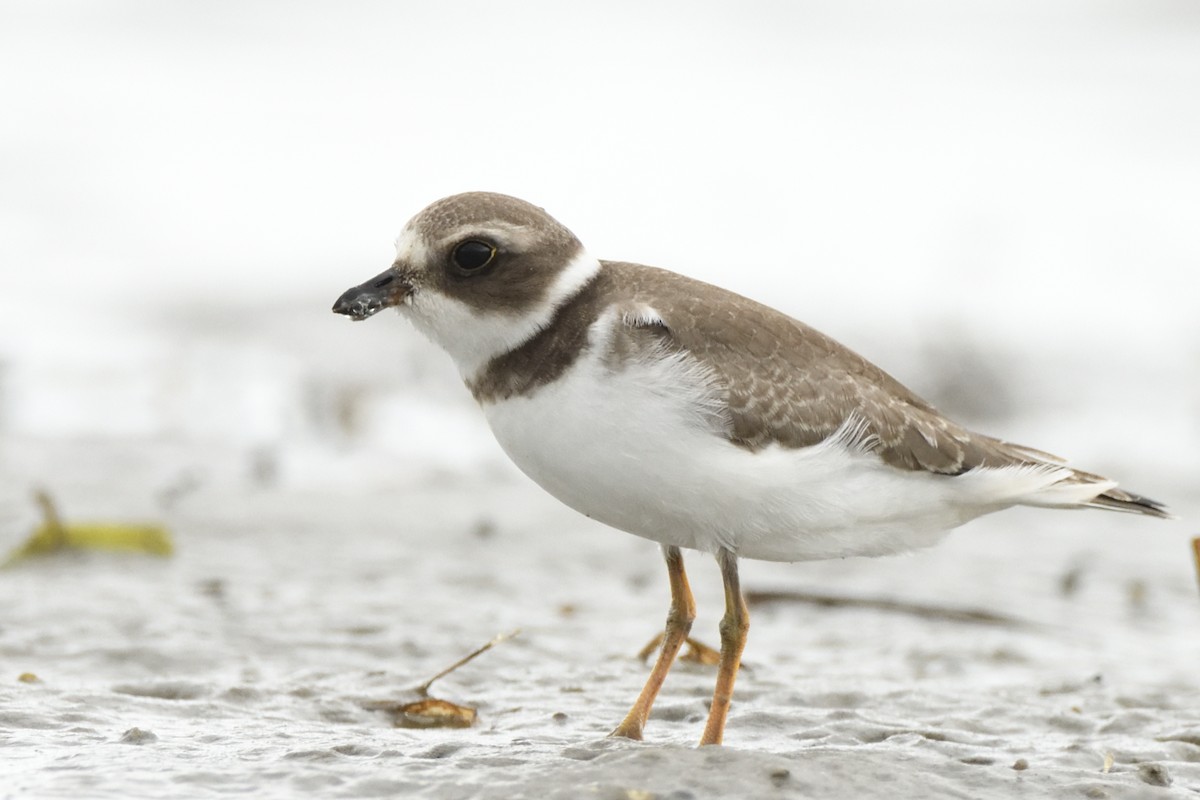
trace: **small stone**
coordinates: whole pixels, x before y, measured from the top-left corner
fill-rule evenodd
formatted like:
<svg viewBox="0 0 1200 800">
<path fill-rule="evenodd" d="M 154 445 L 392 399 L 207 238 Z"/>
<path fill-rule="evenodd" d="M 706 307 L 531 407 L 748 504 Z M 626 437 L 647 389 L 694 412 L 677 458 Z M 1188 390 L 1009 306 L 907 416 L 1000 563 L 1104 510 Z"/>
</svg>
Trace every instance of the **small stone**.
<svg viewBox="0 0 1200 800">
<path fill-rule="evenodd" d="M 498 527 L 495 521 L 489 518 L 484 517 L 477 520 L 472 527 L 472 535 L 479 539 L 484 540 L 490 539 L 494 537 L 498 531 Z"/>
<path fill-rule="evenodd" d="M 1092 786 L 1084 791 L 1084 796 L 1096 800 L 1102 800 L 1109 797 L 1108 792 L 1100 786 Z"/>
<path fill-rule="evenodd" d="M 1059 591 L 1065 597 L 1069 597 L 1075 595 L 1079 590 L 1083 571 L 1080 566 L 1074 566 L 1059 578 Z"/>
<path fill-rule="evenodd" d="M 1029 768 L 1029 764 L 1027 760 L 1023 758 L 1018 758 L 1012 765 L 1011 769 L 1018 771 L 1023 771 Z"/>
<path fill-rule="evenodd" d="M 141 745 L 157 741 L 158 737 L 152 732 L 135 727 L 125 731 L 119 741 L 125 744 Z"/>
<path fill-rule="evenodd" d="M 791 774 L 789 770 L 785 768 L 778 768 L 769 773 L 769 778 L 774 786 L 779 787 L 786 783 L 790 778 Z"/>
<path fill-rule="evenodd" d="M 568 717 L 567 713 L 561 712 L 557 712 L 552 715 L 553 721 L 559 724 L 563 724 L 567 721 Z"/>
<path fill-rule="evenodd" d="M 607 787 L 598 793 L 599 800 L 657 800 L 657 795 L 651 792 L 637 789 L 628 789 L 617 787 Z"/>
<path fill-rule="evenodd" d="M 19 682 L 29 684 L 42 683 L 41 679 L 35 674 L 30 672 L 26 672 L 19 675 L 17 679 Z"/>
<path fill-rule="evenodd" d="M 1155 763 L 1143 763 L 1138 766 L 1138 775 L 1141 780 L 1149 785 L 1165 787 L 1170 785 L 1173 782 L 1167 770 L 1163 765 Z"/>
<path fill-rule="evenodd" d="M 1146 611 L 1148 591 L 1146 581 L 1139 579 L 1133 579 L 1128 582 L 1126 586 L 1129 604 L 1132 610 L 1136 612 L 1142 612 Z"/>
</svg>

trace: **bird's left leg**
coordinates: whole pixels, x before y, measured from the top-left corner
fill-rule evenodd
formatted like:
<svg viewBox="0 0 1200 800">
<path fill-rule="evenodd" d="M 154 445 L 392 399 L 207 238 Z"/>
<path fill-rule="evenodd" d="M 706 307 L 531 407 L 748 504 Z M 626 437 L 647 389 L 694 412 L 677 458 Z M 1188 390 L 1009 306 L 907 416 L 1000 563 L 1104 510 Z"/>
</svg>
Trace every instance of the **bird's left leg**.
<svg viewBox="0 0 1200 800">
<path fill-rule="evenodd" d="M 749 612 L 740 589 L 736 556 L 731 550 L 723 549 L 717 554 L 725 588 L 726 612 L 719 626 L 721 637 L 721 657 L 715 689 L 710 711 L 700 745 L 722 744 L 725 723 L 732 698 L 733 689 L 749 630 Z"/>
</svg>

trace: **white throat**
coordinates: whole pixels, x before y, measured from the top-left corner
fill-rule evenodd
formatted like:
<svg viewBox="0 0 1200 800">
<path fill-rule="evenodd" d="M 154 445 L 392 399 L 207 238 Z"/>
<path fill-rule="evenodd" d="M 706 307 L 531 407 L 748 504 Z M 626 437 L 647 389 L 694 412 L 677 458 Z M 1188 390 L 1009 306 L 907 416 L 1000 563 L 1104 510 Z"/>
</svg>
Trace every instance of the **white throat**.
<svg viewBox="0 0 1200 800">
<path fill-rule="evenodd" d="M 599 271 L 600 263 L 581 248 L 572 260 L 560 271 L 543 298 L 534 306 L 519 313 L 480 310 L 434 290 L 418 290 L 400 310 L 416 328 L 447 352 L 455 362 L 464 380 L 470 380 L 493 358 L 514 349 L 527 341 L 550 322 L 559 306 L 579 292 Z"/>
</svg>

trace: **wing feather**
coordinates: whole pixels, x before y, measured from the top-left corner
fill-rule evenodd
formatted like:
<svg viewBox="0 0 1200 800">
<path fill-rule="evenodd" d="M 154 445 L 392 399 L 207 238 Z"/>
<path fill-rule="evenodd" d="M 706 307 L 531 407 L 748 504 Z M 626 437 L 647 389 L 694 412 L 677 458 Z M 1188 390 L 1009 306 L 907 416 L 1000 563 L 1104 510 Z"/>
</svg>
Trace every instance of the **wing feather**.
<svg viewBox="0 0 1200 800">
<path fill-rule="evenodd" d="M 737 445 L 753 451 L 772 445 L 794 448 L 812 446 L 852 425 L 885 462 L 900 469 L 955 475 L 975 468 L 1058 463 L 1046 454 L 975 433 L 953 422 L 878 367 L 820 332 L 779 312 L 738 295 L 672 273 L 651 268 L 607 262 L 631 304 L 623 318 L 628 327 L 697 360 L 714 375 L 728 409 L 728 438 Z M 713 293 L 719 294 L 721 313 L 714 313 Z"/>
</svg>

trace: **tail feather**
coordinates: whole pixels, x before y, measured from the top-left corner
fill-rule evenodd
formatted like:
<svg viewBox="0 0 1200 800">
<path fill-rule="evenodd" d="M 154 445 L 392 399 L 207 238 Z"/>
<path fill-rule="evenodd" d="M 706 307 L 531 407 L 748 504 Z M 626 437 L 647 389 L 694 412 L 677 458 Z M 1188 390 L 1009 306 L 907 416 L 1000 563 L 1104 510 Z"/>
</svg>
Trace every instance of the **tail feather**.
<svg viewBox="0 0 1200 800">
<path fill-rule="evenodd" d="M 1176 519 L 1167 510 L 1165 504 L 1140 495 L 1117 488 L 1117 482 L 1096 474 L 1068 467 L 1064 459 L 1032 448 L 1007 442 L 1000 442 L 1002 446 L 1019 458 L 1048 467 L 1059 467 L 1058 476 L 1050 473 L 1051 481 L 1022 500 L 1025 504 L 1055 507 L 1085 507 L 1139 514 L 1164 519 Z"/>
<path fill-rule="evenodd" d="M 1094 474 L 1068 468 L 1063 468 L 1067 475 L 1042 489 L 1024 501 L 1031 505 L 1042 505 L 1058 507 L 1085 507 L 1139 514 L 1164 519 L 1174 519 L 1164 504 L 1146 497 L 1117 488 L 1117 482 Z"/>
<path fill-rule="evenodd" d="M 1168 512 L 1164 504 L 1140 495 L 1113 488 L 1099 494 L 1085 505 L 1090 507 L 1145 515 L 1165 519 L 1174 519 L 1173 515 Z"/>
</svg>

